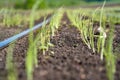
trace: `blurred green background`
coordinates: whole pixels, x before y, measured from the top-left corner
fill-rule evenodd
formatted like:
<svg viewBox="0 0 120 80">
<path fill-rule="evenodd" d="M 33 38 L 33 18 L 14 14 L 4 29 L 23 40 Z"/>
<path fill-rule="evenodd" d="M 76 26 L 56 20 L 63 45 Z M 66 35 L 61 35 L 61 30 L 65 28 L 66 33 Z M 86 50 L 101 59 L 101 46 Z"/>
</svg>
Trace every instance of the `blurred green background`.
<svg viewBox="0 0 120 80">
<path fill-rule="evenodd" d="M 42 2 L 39 7 L 40 8 L 44 9 L 45 8 L 55 8 L 63 6 L 79 6 L 92 5 L 103 4 L 101 3 L 105 0 L 41 0 Z M 31 9 L 36 0 L 0 0 L 0 7 L 3 8 L 1 7 L 6 7 L 10 8 L 11 7 L 18 8 L 27 9 Z M 120 4 L 120 0 L 106 0 L 108 4 Z"/>
</svg>

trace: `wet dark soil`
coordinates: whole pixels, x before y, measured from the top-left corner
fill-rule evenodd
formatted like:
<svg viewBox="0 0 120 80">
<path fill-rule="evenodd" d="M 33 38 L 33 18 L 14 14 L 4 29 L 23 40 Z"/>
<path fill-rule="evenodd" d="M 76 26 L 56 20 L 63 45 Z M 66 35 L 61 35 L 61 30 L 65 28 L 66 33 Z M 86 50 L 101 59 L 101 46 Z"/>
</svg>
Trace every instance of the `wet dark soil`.
<svg viewBox="0 0 120 80">
<path fill-rule="evenodd" d="M 54 47 L 50 47 L 50 48 L 46 53 L 46 55 L 43 55 L 40 51 L 38 54 L 38 66 L 35 70 L 33 74 L 34 76 L 34 80 L 108 80 L 106 76 L 105 63 L 105 62 L 100 60 L 100 58 L 99 54 L 95 53 L 94 53 L 90 50 L 88 48 L 82 41 L 78 30 L 70 24 L 66 15 L 65 14 L 62 20 L 60 28 L 59 28 L 54 37 L 51 37 L 51 43 L 54 44 Z M 28 46 L 28 37 L 26 36 L 17 41 L 14 50 L 14 62 L 17 69 L 18 75 L 19 80 L 26 80 L 25 65 L 25 58 Z M 6 80 L 7 72 L 5 68 L 5 59 L 7 52 L 7 48 L 6 48 L 0 51 L 0 80 Z M 117 65 L 116 69 L 115 80 L 120 80 L 120 59 L 118 59 L 116 65 Z M 120 36 L 119 34 L 117 37 L 115 40 L 116 45 L 119 42 Z M 118 30 L 117 32 L 118 35 L 120 32 Z"/>
</svg>

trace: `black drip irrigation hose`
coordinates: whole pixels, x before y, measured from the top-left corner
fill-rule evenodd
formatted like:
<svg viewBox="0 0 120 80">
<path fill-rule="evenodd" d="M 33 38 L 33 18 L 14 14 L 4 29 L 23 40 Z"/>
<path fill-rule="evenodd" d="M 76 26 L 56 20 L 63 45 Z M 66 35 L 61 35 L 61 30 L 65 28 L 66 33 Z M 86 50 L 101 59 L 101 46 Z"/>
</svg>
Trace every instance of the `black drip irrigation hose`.
<svg viewBox="0 0 120 80">
<path fill-rule="evenodd" d="M 12 42 L 16 40 L 21 38 L 22 37 L 26 35 L 32 31 L 33 31 L 39 28 L 48 23 L 49 23 L 51 18 L 48 18 L 48 19 L 36 25 L 31 28 L 24 31 L 20 33 L 8 38 L 0 42 L 0 49 L 2 49 L 8 45 Z"/>
</svg>

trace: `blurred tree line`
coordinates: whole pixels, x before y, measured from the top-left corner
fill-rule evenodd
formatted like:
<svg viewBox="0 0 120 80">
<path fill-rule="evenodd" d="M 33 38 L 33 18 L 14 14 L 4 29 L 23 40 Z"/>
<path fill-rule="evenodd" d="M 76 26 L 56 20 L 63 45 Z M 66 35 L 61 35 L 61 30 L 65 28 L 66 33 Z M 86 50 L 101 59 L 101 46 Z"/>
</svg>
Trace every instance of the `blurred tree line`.
<svg viewBox="0 0 120 80">
<path fill-rule="evenodd" d="M 72 6 L 70 5 L 74 6 L 72 5 L 77 5 L 85 3 L 94 2 L 99 2 L 106 1 L 104 0 L 40 0 L 42 1 L 40 5 L 39 4 L 39 8 L 43 8 L 41 9 L 45 8 L 54 7 L 67 6 Z M 27 9 L 31 9 L 34 4 L 36 1 L 37 0 L 20 0 L 24 2 L 23 3 L 19 3 L 19 1 L 19 0 L 18 1 L 18 3 L 15 4 L 15 8 L 22 8 Z M 119 0 L 105 0 L 107 1 L 117 1 Z"/>
<path fill-rule="evenodd" d="M 15 8 L 22 8 L 27 9 L 31 9 L 33 5 L 34 5 L 37 0 L 22 0 L 22 2 L 17 1 L 15 5 Z M 47 8 L 48 7 L 47 0 L 38 0 L 41 1 L 40 6 L 39 4 L 39 8 Z"/>
<path fill-rule="evenodd" d="M 105 1 L 105 0 L 84 0 L 88 2 L 95 1 Z M 111 0 L 107 0 L 106 1 L 110 1 Z"/>
</svg>

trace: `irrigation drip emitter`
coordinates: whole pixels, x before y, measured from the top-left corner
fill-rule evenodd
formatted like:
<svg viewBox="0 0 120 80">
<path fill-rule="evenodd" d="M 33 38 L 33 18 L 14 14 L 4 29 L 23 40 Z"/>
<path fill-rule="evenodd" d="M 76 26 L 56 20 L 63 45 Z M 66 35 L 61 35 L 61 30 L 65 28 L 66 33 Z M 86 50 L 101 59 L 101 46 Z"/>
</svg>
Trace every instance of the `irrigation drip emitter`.
<svg viewBox="0 0 120 80">
<path fill-rule="evenodd" d="M 32 31 L 33 31 L 39 28 L 48 23 L 49 23 L 51 18 L 48 18 L 48 19 L 36 25 L 31 28 L 24 31 L 11 37 L 4 40 L 0 42 L 0 49 L 4 48 L 5 47 L 12 42 L 26 35 Z"/>
</svg>

